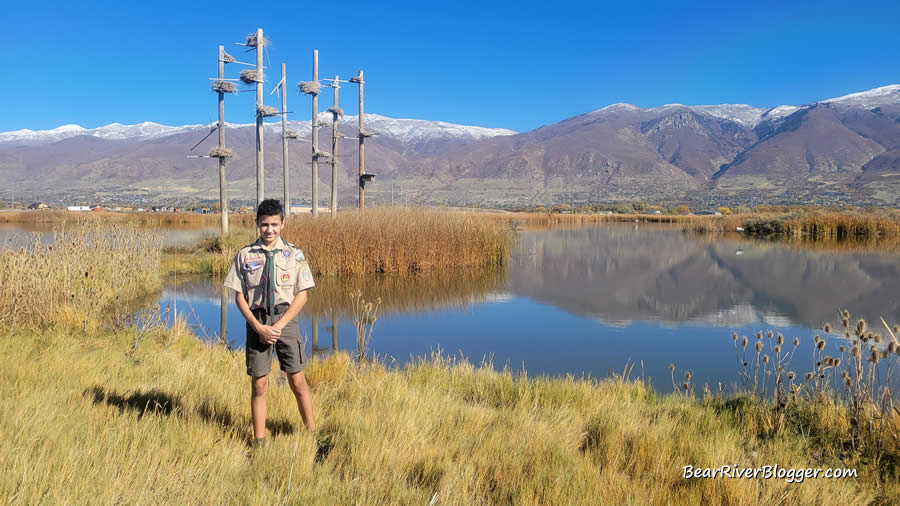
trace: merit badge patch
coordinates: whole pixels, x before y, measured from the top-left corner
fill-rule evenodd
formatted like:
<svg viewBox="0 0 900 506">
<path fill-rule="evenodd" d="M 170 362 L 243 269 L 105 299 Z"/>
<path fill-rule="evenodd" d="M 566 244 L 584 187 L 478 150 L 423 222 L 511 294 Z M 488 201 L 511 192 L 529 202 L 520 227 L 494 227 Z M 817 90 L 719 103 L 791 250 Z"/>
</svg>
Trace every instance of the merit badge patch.
<svg viewBox="0 0 900 506">
<path fill-rule="evenodd" d="M 286 258 L 291 258 L 289 257 L 293 254 L 292 253 L 290 249 L 284 249 L 282 255 Z"/>
<path fill-rule="evenodd" d="M 298 250 L 294 257 L 298 262 L 301 261 L 305 260 L 305 257 L 302 251 L 300 250 Z"/>
<path fill-rule="evenodd" d="M 302 269 L 302 276 L 305 281 L 311 281 L 312 279 L 311 271 L 307 265 L 304 265 Z"/>
<path fill-rule="evenodd" d="M 249 263 L 244 263 L 242 267 L 244 271 L 247 271 L 252 272 L 259 269 L 263 267 L 264 266 L 260 263 L 254 262 L 247 262 Z"/>
<path fill-rule="evenodd" d="M 283 283 L 285 283 L 289 281 L 290 280 L 290 276 L 289 273 L 283 273 L 281 277 L 282 284 Z"/>
</svg>

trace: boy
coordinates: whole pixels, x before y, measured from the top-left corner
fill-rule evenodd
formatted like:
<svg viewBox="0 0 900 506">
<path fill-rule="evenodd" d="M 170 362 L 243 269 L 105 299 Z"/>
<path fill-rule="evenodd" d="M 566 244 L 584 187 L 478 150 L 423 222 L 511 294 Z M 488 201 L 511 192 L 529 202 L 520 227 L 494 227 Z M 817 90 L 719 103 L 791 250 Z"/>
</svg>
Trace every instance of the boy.
<svg viewBox="0 0 900 506">
<path fill-rule="evenodd" d="M 247 373 L 251 378 L 251 412 L 253 421 L 254 447 L 259 448 L 265 446 L 266 395 L 273 351 L 277 354 L 281 369 L 287 374 L 289 384 L 297 400 L 298 408 L 308 430 L 312 431 L 316 428 L 310 392 L 303 371 L 307 362 L 300 337 L 297 317 L 307 299 L 306 291 L 315 285 L 305 256 L 299 248 L 282 240 L 280 236 L 284 217 L 282 206 L 278 200 L 268 199 L 261 202 L 257 210 L 258 241 L 239 250 L 225 279 L 224 286 L 235 291 L 235 302 L 246 321 L 246 344 L 245 348 Z"/>
</svg>

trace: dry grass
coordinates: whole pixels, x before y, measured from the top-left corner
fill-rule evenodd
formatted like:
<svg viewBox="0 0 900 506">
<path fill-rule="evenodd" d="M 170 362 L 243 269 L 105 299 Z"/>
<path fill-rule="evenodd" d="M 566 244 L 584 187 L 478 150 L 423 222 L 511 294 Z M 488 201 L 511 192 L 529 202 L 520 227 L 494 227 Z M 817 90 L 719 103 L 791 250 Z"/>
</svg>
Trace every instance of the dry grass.
<svg viewBox="0 0 900 506">
<path fill-rule="evenodd" d="M 86 334 L 98 325 L 109 320 L 130 303 L 160 287 L 159 264 L 162 240 L 160 234 L 125 225 L 95 224 L 59 227 L 52 242 L 44 244 L 37 238 L 29 245 L 9 246 L 0 253 L 4 267 L 0 272 L 0 325 L 12 329 L 24 328 L 34 330 L 56 327 L 67 329 L 77 328 Z"/>
<path fill-rule="evenodd" d="M 288 222 L 283 233 L 285 239 L 303 249 L 316 273 L 330 275 L 380 273 L 386 272 L 403 274 L 420 271 L 436 271 L 472 267 L 496 268 L 505 264 L 512 239 L 508 231 L 485 219 L 465 214 L 424 209 L 374 208 L 361 213 L 353 212 L 340 213 L 334 218 L 328 217 L 294 216 Z"/>
<path fill-rule="evenodd" d="M 82 341 L 56 334 L 0 336 L 0 358 L 6 366 L 0 380 L 0 458 L 5 464 L 0 493 L 8 503 L 185 503 L 488 504 L 705 503 L 719 504 L 820 503 L 849 504 L 898 501 L 898 482 L 881 478 L 878 464 L 839 459 L 822 447 L 818 435 L 791 429 L 776 437 L 762 437 L 754 430 L 761 422 L 766 409 L 749 398 L 703 402 L 679 395 L 659 396 L 641 383 L 616 379 L 597 381 L 572 378 L 528 378 L 434 355 L 396 371 L 368 362 L 356 363 L 342 352 L 310 363 L 306 371 L 319 419 L 318 440 L 304 431 L 289 387 L 273 380 L 269 393 L 269 440 L 265 451 L 249 457 L 248 389 L 242 355 L 202 344 L 191 336 L 155 332 L 128 358 L 134 336 L 130 330 Z M 778 465 L 786 467 L 859 467 L 859 479 L 812 480 L 791 484 L 782 479 L 682 479 L 683 466 L 716 467 L 727 464 L 743 466 Z"/>
<path fill-rule="evenodd" d="M 192 228 L 217 227 L 220 219 L 218 214 L 204 214 L 188 212 L 176 213 L 134 212 L 118 212 L 100 211 L 82 212 L 52 211 L 23 211 L 0 213 L 0 223 L 31 224 L 70 226 L 79 226 L 92 223 L 105 224 L 113 223 L 118 224 L 129 224 L 143 227 Z M 229 218 L 229 223 L 236 227 L 250 227 L 255 226 L 255 214 L 236 214 L 230 213 Z"/>
</svg>

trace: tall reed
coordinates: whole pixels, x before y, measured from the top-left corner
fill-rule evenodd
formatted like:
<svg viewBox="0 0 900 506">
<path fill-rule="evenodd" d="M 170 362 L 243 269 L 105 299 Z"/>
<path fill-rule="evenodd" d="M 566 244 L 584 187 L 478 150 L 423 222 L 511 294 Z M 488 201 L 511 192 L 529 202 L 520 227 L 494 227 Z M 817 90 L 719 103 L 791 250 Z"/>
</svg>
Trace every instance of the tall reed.
<svg viewBox="0 0 900 506">
<path fill-rule="evenodd" d="M 9 242 L 0 254 L 4 268 L 0 272 L 0 326 L 7 326 L 12 329 L 44 329 L 58 325 L 69 328 L 76 327 L 86 334 L 97 325 L 112 318 L 128 304 L 158 288 L 161 284 L 159 269 L 162 239 L 159 233 L 140 229 L 127 225 L 93 223 L 85 225 L 63 226 L 53 233 L 50 240 L 34 234 L 26 244 Z"/>
</svg>

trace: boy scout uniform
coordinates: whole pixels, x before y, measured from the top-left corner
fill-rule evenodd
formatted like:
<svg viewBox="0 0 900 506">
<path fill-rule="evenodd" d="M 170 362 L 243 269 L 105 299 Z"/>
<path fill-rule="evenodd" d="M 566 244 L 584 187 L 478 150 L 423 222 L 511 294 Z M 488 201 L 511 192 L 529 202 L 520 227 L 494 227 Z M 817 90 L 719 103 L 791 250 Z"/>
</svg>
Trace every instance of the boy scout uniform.
<svg viewBox="0 0 900 506">
<path fill-rule="evenodd" d="M 297 293 L 315 286 L 309 265 L 302 251 L 279 237 L 272 250 L 266 250 L 261 239 L 239 250 L 225 279 L 223 286 L 244 294 L 251 311 L 261 324 L 272 325 L 281 318 Z M 273 352 L 277 353 L 281 369 L 289 375 L 303 370 L 306 365 L 297 317 L 282 329 L 281 337 L 272 345 L 264 344 L 248 321 L 246 325 L 246 356 L 247 374 L 253 377 L 265 376 L 270 372 Z"/>
</svg>

